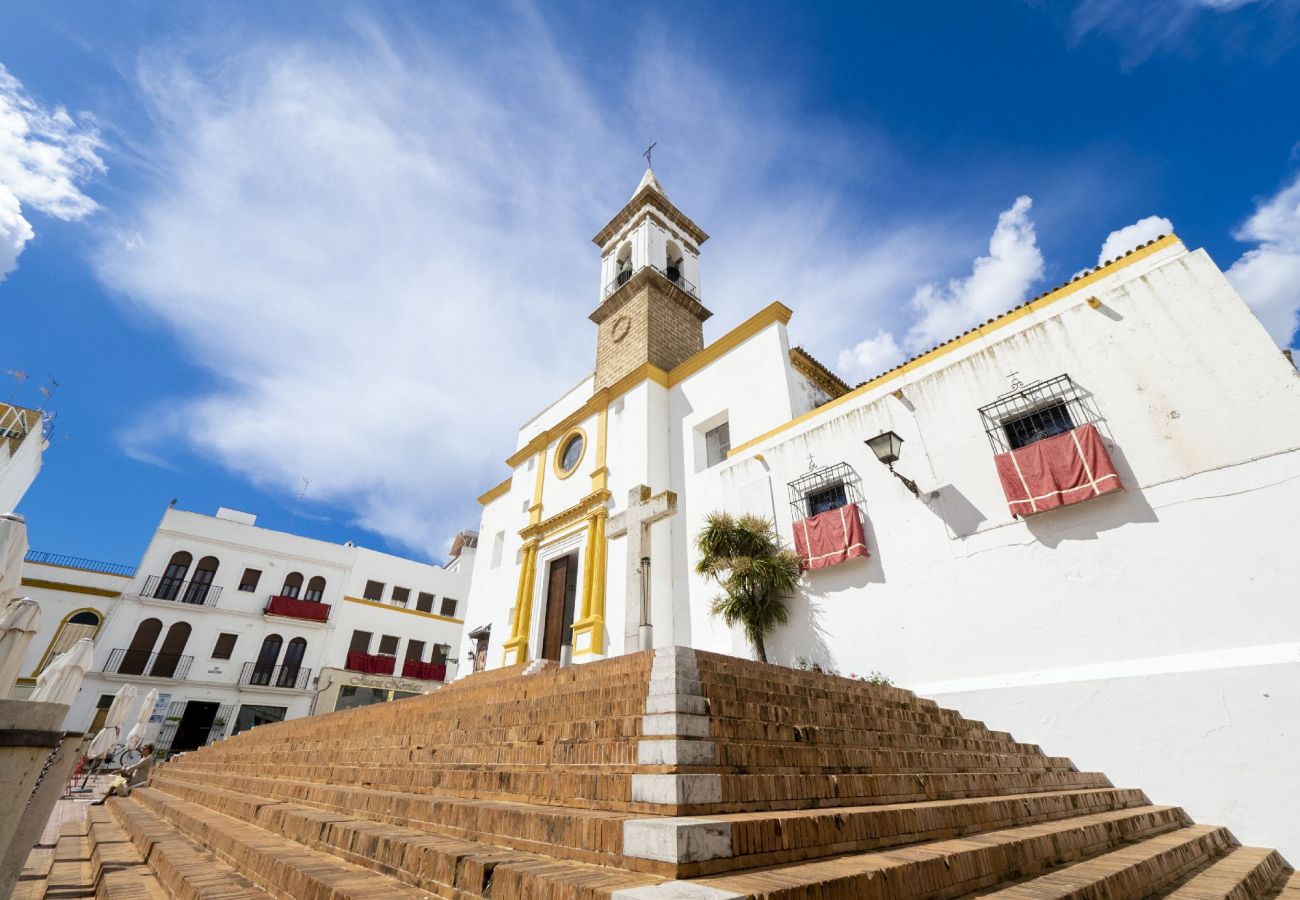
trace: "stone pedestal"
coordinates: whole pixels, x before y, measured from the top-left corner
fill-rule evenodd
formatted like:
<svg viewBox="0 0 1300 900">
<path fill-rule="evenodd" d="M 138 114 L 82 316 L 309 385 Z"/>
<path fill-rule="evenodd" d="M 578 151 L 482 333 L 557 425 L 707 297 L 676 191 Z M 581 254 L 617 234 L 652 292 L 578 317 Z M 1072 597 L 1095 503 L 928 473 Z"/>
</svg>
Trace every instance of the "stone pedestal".
<svg viewBox="0 0 1300 900">
<path fill-rule="evenodd" d="M 31 849 L 38 840 L 68 779 L 84 741 L 83 734 L 65 734 L 61 729 L 69 708 L 64 704 L 8 700 L 0 700 L 0 794 L 5 800 L 0 818 L 0 896 L 9 896 Z"/>
</svg>

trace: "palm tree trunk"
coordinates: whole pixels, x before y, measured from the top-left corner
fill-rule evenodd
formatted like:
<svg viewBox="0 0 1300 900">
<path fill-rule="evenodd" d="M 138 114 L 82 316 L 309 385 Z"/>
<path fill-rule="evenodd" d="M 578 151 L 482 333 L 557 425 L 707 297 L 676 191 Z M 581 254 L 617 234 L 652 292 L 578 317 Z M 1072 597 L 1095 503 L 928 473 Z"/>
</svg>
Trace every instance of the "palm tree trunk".
<svg viewBox="0 0 1300 900">
<path fill-rule="evenodd" d="M 765 649 L 765 645 L 762 633 L 756 633 L 753 637 L 753 642 L 759 661 L 764 663 L 768 662 Z"/>
</svg>

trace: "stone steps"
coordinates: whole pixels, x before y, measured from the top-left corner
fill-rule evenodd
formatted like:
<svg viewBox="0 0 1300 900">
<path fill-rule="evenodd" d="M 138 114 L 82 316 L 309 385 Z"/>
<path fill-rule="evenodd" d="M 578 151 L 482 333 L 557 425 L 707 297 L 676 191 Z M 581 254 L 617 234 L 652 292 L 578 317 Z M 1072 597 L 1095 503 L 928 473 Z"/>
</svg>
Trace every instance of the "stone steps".
<svg viewBox="0 0 1300 900">
<path fill-rule="evenodd" d="M 1265 848 L 1237 847 L 1191 876 L 1178 886 L 1161 896 L 1170 900 L 1247 900 L 1270 896 L 1284 877 L 1289 873 L 1289 867 L 1277 851 Z"/>
<path fill-rule="evenodd" d="M 1141 847 L 1160 837 L 1149 852 L 1160 854 L 1160 864 L 1141 870 L 1166 884 L 1185 873 L 1186 865 L 1199 865 L 1221 852 L 1231 839 L 1225 830 L 1209 826 L 1192 826 L 1183 811 L 1175 807 L 1154 806 L 1075 817 L 952 840 L 926 843 L 888 851 L 845 856 L 742 873 L 696 879 L 696 883 L 740 896 L 760 895 L 767 900 L 857 900 L 985 896 L 989 889 L 1016 879 L 1042 874 L 1058 876 L 1078 863 L 1096 863 L 1096 869 L 1076 874 L 1095 879 L 1109 875 L 1113 862 L 1101 862 L 1117 852 L 1127 853 L 1126 845 Z M 1097 897 L 1139 897 L 1151 895 L 1143 889 L 1135 893 L 1124 890 L 1077 895 Z M 1055 882 L 1039 894 L 1023 893 L 1018 897 L 1057 897 Z M 1025 889 L 1033 880 L 1006 889 Z M 1123 855 L 1123 861 L 1132 864 L 1138 861 Z"/>
<path fill-rule="evenodd" d="M 1284 900 L 1300 900 L 1300 872 L 1288 872 L 1279 877 L 1280 884 L 1275 888 L 1275 893 L 1270 896 Z"/>
<path fill-rule="evenodd" d="M 562 862 L 544 856 L 378 823 L 367 819 L 280 803 L 264 804 L 252 812 L 257 824 L 151 788 L 135 791 L 129 801 L 142 804 L 150 814 L 179 829 L 185 838 L 228 859 L 276 897 L 345 900 L 349 898 L 467 897 L 516 898 L 520 900 L 542 895 L 531 891 L 540 877 L 601 896 L 622 888 L 655 883 L 663 879 L 613 868 Z"/>
<path fill-rule="evenodd" d="M 54 850 L 52 864 L 45 879 L 43 897 L 53 900 L 72 900 L 76 898 L 90 898 L 95 896 L 95 883 L 88 832 L 88 823 L 72 821 L 62 825 Z"/>
</svg>

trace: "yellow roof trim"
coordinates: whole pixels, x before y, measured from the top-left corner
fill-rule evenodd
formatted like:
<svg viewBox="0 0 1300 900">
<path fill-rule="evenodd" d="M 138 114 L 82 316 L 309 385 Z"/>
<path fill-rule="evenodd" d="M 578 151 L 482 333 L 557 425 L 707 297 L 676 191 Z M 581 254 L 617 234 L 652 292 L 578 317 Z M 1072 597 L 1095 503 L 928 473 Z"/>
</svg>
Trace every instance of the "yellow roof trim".
<svg viewBox="0 0 1300 900">
<path fill-rule="evenodd" d="M 121 596 L 122 592 L 108 589 L 50 581 L 41 579 L 22 578 L 21 585 L 75 593 L 112 598 Z"/>
<path fill-rule="evenodd" d="M 502 482 L 485 492 L 477 498 L 479 504 L 485 506 L 507 493 L 511 485 L 513 476 L 508 476 Z"/>
<path fill-rule="evenodd" d="M 851 391 L 737 446 L 730 449 L 728 458 L 735 457 L 785 431 L 812 419 L 917 369 L 952 351 L 999 330 L 1024 317 L 1068 297 L 1125 267 L 1180 242 L 1176 235 L 1170 235 L 1135 250 L 1107 265 L 1096 268 L 1092 272 L 1012 310 L 918 356 L 901 365 L 866 382 Z"/>
<path fill-rule="evenodd" d="M 344 601 L 391 611 L 457 624 L 464 625 L 464 620 L 421 611 L 400 606 L 373 601 L 349 596 L 345 596 Z"/>
</svg>

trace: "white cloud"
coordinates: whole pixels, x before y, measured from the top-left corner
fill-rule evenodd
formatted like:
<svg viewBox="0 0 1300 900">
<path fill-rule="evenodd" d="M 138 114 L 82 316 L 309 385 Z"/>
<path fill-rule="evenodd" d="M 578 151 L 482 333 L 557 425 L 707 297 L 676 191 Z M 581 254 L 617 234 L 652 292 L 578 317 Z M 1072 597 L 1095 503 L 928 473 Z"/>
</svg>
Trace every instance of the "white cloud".
<svg viewBox="0 0 1300 900">
<path fill-rule="evenodd" d="M 1070 15 L 1070 32 L 1072 39 L 1078 41 L 1094 33 L 1109 37 L 1119 45 L 1123 54 L 1123 64 L 1127 67 L 1135 66 L 1156 55 L 1185 49 L 1194 30 L 1203 19 L 1214 30 L 1213 35 L 1221 38 L 1227 27 L 1241 23 L 1230 19 L 1231 14 L 1245 7 L 1265 5 L 1262 0 L 1159 0 L 1155 2 L 1135 3 L 1130 0 L 1080 0 Z M 1288 27 L 1285 9 L 1278 9 L 1279 27 Z M 1225 47 L 1232 43 L 1224 40 Z"/>
<path fill-rule="evenodd" d="M 95 123 L 87 117 L 75 118 L 62 108 L 45 109 L 28 95 L 19 82 L 0 64 L 0 281 L 17 266 L 17 258 L 35 232 L 24 214 L 23 205 L 65 221 L 81 219 L 96 209 L 96 203 L 81 191 L 80 185 L 105 168 L 98 154 L 102 145 Z"/>
<path fill-rule="evenodd" d="M 1033 223 L 1029 217 L 1032 199 L 1022 195 L 999 216 L 989 243 L 989 253 L 974 260 L 971 275 L 950 280 L 946 285 L 926 284 L 916 291 L 910 303 L 921 316 L 909 329 L 904 343 L 909 351 L 916 351 L 952 337 L 1020 303 L 1026 296 L 1029 286 L 1043 276 L 1043 257 L 1038 247 Z"/>
<path fill-rule="evenodd" d="M 537 20 L 500 21 L 472 58 L 408 33 L 397 48 L 371 27 L 362 47 L 246 45 L 215 69 L 188 58 L 153 59 L 142 69 L 141 82 L 159 133 L 149 139 L 152 184 L 114 226 L 118 237 L 100 247 L 96 267 L 109 286 L 163 323 L 215 381 L 206 391 L 145 414 L 122 441 L 138 457 L 166 453 L 178 437 L 263 487 L 288 496 L 308 477 L 312 500 L 351 511 L 358 523 L 419 551 L 439 556 L 454 529 L 477 525 L 476 495 L 503 477 L 517 426 L 556 398 L 594 365 L 594 327 L 585 318 L 598 301 L 598 256 L 589 238 L 625 202 L 640 176 L 635 138 L 653 133 L 667 162 L 661 175 L 670 196 L 717 237 L 704 248 L 704 300 L 714 314 L 709 333 L 719 334 L 777 297 L 799 308 L 801 342 L 835 341 L 909 285 L 932 275 L 932 251 L 945 232 L 897 223 L 880 237 L 843 226 L 859 214 L 841 207 L 839 186 L 816 180 L 849 154 L 845 137 L 801 122 L 769 92 L 742 93 L 693 62 L 687 48 L 671 42 L 641 54 L 619 96 L 598 98 Z M 773 168 L 793 161 L 805 170 L 773 179 Z M 869 159 L 870 139 L 854 136 L 853 151 Z"/>
<path fill-rule="evenodd" d="M 1289 346 L 1300 326 L 1300 239 L 1300 175 L 1292 182 L 1257 207 L 1255 213 L 1233 234 L 1238 240 L 1256 242 L 1260 246 L 1248 251 L 1228 269 L 1227 276 L 1275 340 L 1283 347 Z"/>
<path fill-rule="evenodd" d="M 1134 223 L 1111 232 L 1104 241 L 1098 256 L 1097 266 L 1120 257 L 1139 246 L 1162 235 L 1169 235 L 1174 233 L 1172 222 L 1167 218 L 1153 215 L 1141 219 Z"/>
<path fill-rule="evenodd" d="M 0 183 L 0 282 L 16 268 L 18 257 L 26 244 L 34 235 L 31 225 L 22 215 L 19 200 L 10 189 Z"/>
<path fill-rule="evenodd" d="M 841 374 L 847 376 L 850 381 L 860 381 L 865 380 L 891 368 L 903 359 L 904 353 L 892 332 L 880 330 L 875 335 L 860 342 L 851 348 L 840 352 L 837 361 Z"/>
</svg>

